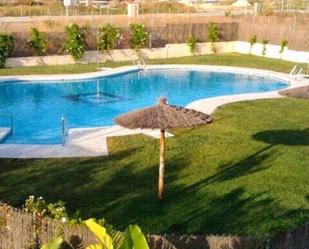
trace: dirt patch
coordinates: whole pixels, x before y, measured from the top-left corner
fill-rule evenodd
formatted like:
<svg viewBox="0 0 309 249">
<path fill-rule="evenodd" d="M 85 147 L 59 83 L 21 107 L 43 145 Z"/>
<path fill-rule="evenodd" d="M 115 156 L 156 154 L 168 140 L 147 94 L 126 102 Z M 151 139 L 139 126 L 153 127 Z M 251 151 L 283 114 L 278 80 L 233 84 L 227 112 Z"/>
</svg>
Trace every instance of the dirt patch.
<svg viewBox="0 0 309 249">
<path fill-rule="evenodd" d="M 304 86 L 306 87 L 302 87 L 291 89 L 285 90 L 278 92 L 282 95 L 290 97 L 294 97 L 298 98 L 309 99 L 309 86 Z"/>
</svg>

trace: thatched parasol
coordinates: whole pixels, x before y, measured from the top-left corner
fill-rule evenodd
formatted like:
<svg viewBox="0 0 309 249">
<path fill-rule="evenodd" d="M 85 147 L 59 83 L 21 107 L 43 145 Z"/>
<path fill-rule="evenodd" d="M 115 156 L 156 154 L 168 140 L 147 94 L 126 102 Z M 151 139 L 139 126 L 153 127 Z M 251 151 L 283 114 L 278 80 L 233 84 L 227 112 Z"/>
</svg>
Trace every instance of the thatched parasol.
<svg viewBox="0 0 309 249">
<path fill-rule="evenodd" d="M 209 115 L 193 110 L 167 104 L 167 98 L 160 98 L 158 102 L 157 106 L 152 107 L 138 110 L 124 114 L 116 118 L 115 121 L 118 124 L 126 128 L 133 129 L 141 128 L 144 129 L 160 129 L 160 162 L 159 171 L 158 194 L 159 199 L 163 200 L 164 190 L 164 162 L 165 140 L 165 130 L 172 128 L 182 128 L 196 126 L 209 123 L 213 120 Z"/>
</svg>

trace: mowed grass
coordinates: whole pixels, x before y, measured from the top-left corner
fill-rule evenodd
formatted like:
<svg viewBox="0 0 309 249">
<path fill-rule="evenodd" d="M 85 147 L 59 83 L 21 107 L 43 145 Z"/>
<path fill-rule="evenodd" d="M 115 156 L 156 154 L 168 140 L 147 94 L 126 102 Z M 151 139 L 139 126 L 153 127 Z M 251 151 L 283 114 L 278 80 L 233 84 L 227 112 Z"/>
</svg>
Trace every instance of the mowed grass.
<svg viewBox="0 0 309 249">
<path fill-rule="evenodd" d="M 296 63 L 276 59 L 272 59 L 250 55 L 243 55 L 234 53 L 232 54 L 216 55 L 194 56 L 176 58 L 162 59 L 151 60 L 147 60 L 147 64 L 197 64 L 216 65 L 220 65 L 242 67 L 265 69 L 270 70 L 281 72 L 289 73 L 295 64 Z M 74 65 L 44 66 L 27 67 L 15 68 L 8 68 L 0 69 L 0 76 L 15 75 L 49 74 L 61 74 L 82 73 L 93 72 L 97 71 L 101 67 L 111 67 L 111 68 L 128 65 L 132 65 L 131 60 L 126 62 L 110 62 L 99 64 L 78 64 Z M 302 64 L 303 68 L 305 69 L 305 64 Z"/>
<path fill-rule="evenodd" d="M 64 200 L 71 214 L 77 213 L 83 217 L 105 217 L 107 221 L 122 229 L 129 223 L 138 223 L 146 232 L 155 233 L 220 234 L 263 235 L 287 228 L 294 227 L 309 220 L 309 100 L 286 98 L 235 103 L 219 108 L 214 114 L 214 122 L 208 125 L 190 129 L 177 129 L 172 131 L 176 136 L 167 140 L 166 163 L 166 198 L 164 202 L 157 201 L 156 193 L 158 166 L 158 141 L 142 135 L 113 138 L 109 139 L 109 148 L 111 153 L 109 157 L 62 159 L 12 160 L 0 159 L 0 199 L 15 205 L 21 205 L 29 195 L 43 196 L 49 202 Z"/>
</svg>

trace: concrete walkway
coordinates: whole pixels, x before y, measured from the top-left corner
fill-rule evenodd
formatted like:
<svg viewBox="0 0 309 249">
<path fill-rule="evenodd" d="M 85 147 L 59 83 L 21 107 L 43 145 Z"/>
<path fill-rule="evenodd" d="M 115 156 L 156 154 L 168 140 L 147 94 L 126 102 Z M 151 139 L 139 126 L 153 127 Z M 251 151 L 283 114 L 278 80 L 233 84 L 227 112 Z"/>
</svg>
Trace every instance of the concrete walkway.
<svg viewBox="0 0 309 249">
<path fill-rule="evenodd" d="M 44 145 L 22 144 L 0 144 L 0 158 L 52 158 L 75 157 L 84 157 L 107 156 L 108 154 L 107 138 L 110 137 L 143 134 L 155 138 L 159 138 L 159 130 L 143 130 L 139 129 L 133 130 L 123 128 L 116 125 L 115 126 L 91 128 L 73 129 L 69 130 L 69 140 L 66 146 L 58 145 Z M 166 132 L 166 137 L 170 137 L 173 135 Z"/>
<path fill-rule="evenodd" d="M 69 133 L 69 140 L 67 146 L 58 145 L 6 144 L 0 144 L 0 158 L 49 158 L 72 157 L 85 157 L 104 156 L 108 155 L 108 151 L 107 140 L 109 137 L 142 134 L 157 138 L 159 137 L 159 130 L 143 130 L 139 129 L 133 130 L 126 129 L 115 125 L 115 126 L 91 128 L 71 129 Z M 155 66 L 146 66 L 150 69 L 164 69 L 168 68 L 187 69 L 191 69 L 222 72 L 230 72 L 244 74 L 255 75 L 279 79 L 279 80 L 288 81 L 290 85 L 285 89 L 309 85 L 309 79 L 292 79 L 286 74 L 263 70 L 243 68 L 226 67 L 218 66 L 184 65 L 157 65 Z M 223 96 L 198 100 L 191 103 L 186 107 L 210 114 L 219 106 L 229 103 L 240 101 L 283 97 L 276 91 L 271 92 L 247 94 Z M 23 78 L 19 76 L 7 77 L 0 77 L 0 82 L 14 80 L 25 80 L 56 79 L 80 79 L 97 77 L 136 70 L 136 67 L 125 67 L 101 72 L 78 75 L 46 76 L 27 76 Z M 173 136 L 169 132 L 168 137 Z M 0 139 L 1 137 L 1 128 L 0 130 Z M 4 135 L 5 130 L 2 131 Z"/>
</svg>

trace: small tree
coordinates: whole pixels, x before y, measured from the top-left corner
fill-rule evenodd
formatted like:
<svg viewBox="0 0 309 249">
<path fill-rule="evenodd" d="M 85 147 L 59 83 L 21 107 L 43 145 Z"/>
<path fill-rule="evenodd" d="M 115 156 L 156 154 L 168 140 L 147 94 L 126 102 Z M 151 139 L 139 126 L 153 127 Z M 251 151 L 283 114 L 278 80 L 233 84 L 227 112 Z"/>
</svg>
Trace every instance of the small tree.
<svg viewBox="0 0 309 249">
<path fill-rule="evenodd" d="M 189 46 L 191 54 L 195 54 L 197 50 L 197 46 L 198 38 L 193 35 L 192 35 L 188 37 L 187 41 L 187 45 Z"/>
<path fill-rule="evenodd" d="M 4 68 L 6 60 L 12 53 L 14 46 L 13 37 L 10 35 L 4 34 L 0 34 L 0 68 Z"/>
<path fill-rule="evenodd" d="M 131 47 L 138 53 L 140 49 L 144 47 L 147 41 L 148 37 L 148 33 L 147 33 L 144 25 L 142 24 L 130 24 L 131 33 L 130 44 L 131 42 Z"/>
<path fill-rule="evenodd" d="M 85 34 L 85 30 L 80 28 L 77 24 L 68 24 L 70 25 L 66 26 L 65 31 L 67 35 L 67 37 L 66 41 L 64 45 L 66 52 L 68 52 L 73 58 L 76 61 L 80 60 L 83 56 L 85 52 L 86 48 Z"/>
<path fill-rule="evenodd" d="M 265 39 L 263 39 L 262 42 L 263 45 L 262 54 L 264 57 L 266 55 L 267 49 L 266 45 L 267 45 L 269 41 Z"/>
<path fill-rule="evenodd" d="M 257 36 L 255 35 L 251 37 L 250 36 L 249 43 L 250 43 L 250 47 L 249 54 L 253 53 L 252 52 L 252 49 L 254 45 L 257 41 Z"/>
<path fill-rule="evenodd" d="M 220 33 L 216 24 L 214 23 L 210 23 L 209 27 L 208 28 L 208 38 L 211 42 L 212 50 L 214 53 L 217 53 L 217 49 L 215 45 L 215 42 L 219 41 L 220 37 Z"/>
<path fill-rule="evenodd" d="M 33 27 L 31 29 L 30 36 L 26 44 L 29 49 L 33 50 L 36 55 L 41 55 L 46 52 L 46 48 L 47 44 L 46 34 L 44 32 L 40 32 L 37 28 Z"/>
<path fill-rule="evenodd" d="M 280 59 L 282 59 L 282 55 L 286 46 L 287 46 L 288 42 L 287 40 L 283 39 L 282 41 L 281 39 L 280 46 L 280 50 L 279 51 L 280 55 Z"/>
<path fill-rule="evenodd" d="M 110 52 L 116 45 L 119 39 L 120 35 L 120 33 L 119 28 L 110 24 L 106 24 L 106 25 L 99 27 L 98 35 L 97 40 L 98 38 L 98 49 L 101 51 L 102 55 L 104 52 Z"/>
</svg>

